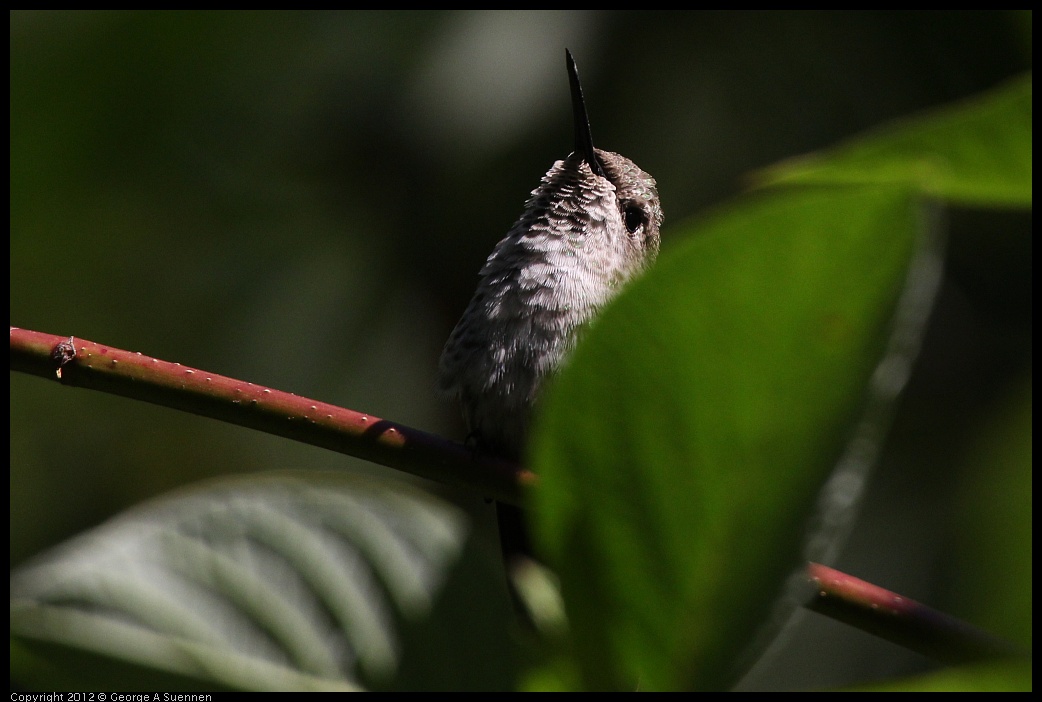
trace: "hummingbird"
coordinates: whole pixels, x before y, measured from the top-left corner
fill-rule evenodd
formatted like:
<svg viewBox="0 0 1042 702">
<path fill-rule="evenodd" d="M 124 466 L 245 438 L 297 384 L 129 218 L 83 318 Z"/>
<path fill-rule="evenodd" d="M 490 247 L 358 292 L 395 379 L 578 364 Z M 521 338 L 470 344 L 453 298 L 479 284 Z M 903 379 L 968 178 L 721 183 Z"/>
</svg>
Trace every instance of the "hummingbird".
<svg viewBox="0 0 1042 702">
<path fill-rule="evenodd" d="M 574 130 L 574 151 L 564 159 L 556 161 L 530 196 L 519 219 L 496 246 L 481 269 L 477 289 L 445 345 L 439 364 L 439 393 L 459 401 L 466 425 L 479 451 L 514 461 L 521 461 L 533 411 L 543 383 L 561 368 L 583 331 L 609 301 L 652 263 L 658 254 L 663 215 L 654 179 L 624 156 L 594 147 L 585 103 L 574 59 L 566 48 Z M 517 555 L 531 557 L 531 547 L 520 510 L 501 503 L 497 507 L 503 553 L 508 560 Z"/>
</svg>

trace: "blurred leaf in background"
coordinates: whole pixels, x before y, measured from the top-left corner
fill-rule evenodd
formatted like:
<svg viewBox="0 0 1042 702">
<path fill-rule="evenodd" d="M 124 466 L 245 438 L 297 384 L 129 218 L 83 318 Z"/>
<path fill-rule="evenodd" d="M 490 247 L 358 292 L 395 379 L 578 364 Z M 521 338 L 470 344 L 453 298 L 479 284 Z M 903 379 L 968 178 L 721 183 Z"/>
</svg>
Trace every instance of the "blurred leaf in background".
<svg viewBox="0 0 1042 702">
<path fill-rule="evenodd" d="M 368 687 L 483 689 L 511 687 L 516 668 L 512 640 L 505 635 L 510 615 L 490 550 L 470 533 L 467 515 L 448 503 L 397 482 L 367 479 L 341 473 L 316 473 L 300 471 L 218 480 L 144 504 L 18 570 L 12 580 L 12 668 L 20 684 L 39 689 L 125 689 L 347 690 Z"/>
</svg>

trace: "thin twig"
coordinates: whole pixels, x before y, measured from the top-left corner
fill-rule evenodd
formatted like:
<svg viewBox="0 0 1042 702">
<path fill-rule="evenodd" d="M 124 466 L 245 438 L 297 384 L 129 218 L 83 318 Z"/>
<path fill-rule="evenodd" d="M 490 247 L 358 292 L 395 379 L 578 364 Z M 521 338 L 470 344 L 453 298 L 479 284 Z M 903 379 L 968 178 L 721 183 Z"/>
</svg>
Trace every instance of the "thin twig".
<svg viewBox="0 0 1042 702">
<path fill-rule="evenodd" d="M 817 591 L 812 600 L 804 604 L 806 608 L 838 620 L 944 663 L 952 665 L 1022 655 L 1015 647 L 967 623 L 907 598 L 837 570 L 815 563 L 808 563 L 808 578 Z"/>
<path fill-rule="evenodd" d="M 513 504 L 522 502 L 524 488 L 536 481 L 532 473 L 508 462 L 479 454 L 463 445 L 395 422 L 255 384 L 78 338 L 64 337 L 11 327 L 11 369 L 57 381 L 63 385 L 98 390 L 181 410 L 254 429 L 346 454 Z"/>
</svg>

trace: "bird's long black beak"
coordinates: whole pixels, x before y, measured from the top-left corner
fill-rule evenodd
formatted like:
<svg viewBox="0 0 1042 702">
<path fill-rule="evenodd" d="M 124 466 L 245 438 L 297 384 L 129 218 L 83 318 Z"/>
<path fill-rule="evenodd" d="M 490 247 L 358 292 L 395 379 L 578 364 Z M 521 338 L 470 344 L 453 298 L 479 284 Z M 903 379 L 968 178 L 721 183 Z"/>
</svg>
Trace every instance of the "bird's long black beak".
<svg viewBox="0 0 1042 702">
<path fill-rule="evenodd" d="M 575 63 L 570 51 L 566 48 L 566 62 L 569 78 L 572 102 L 575 140 L 575 151 L 582 154 L 594 173 L 601 177 L 606 177 L 602 167 L 597 158 L 593 145 L 589 122 L 581 87 Z"/>
</svg>

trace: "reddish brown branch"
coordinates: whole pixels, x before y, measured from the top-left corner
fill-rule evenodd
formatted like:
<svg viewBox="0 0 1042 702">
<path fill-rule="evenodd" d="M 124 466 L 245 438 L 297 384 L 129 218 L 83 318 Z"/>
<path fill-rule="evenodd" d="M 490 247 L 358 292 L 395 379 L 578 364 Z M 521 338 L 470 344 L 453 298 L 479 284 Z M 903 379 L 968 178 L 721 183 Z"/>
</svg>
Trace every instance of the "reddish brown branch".
<svg viewBox="0 0 1042 702">
<path fill-rule="evenodd" d="M 816 589 L 816 595 L 805 607 L 878 636 L 944 663 L 958 664 L 1013 656 L 1019 654 L 1014 647 L 969 624 L 912 600 L 834 569 L 815 563 L 809 563 L 807 571 L 809 580 Z"/>
<path fill-rule="evenodd" d="M 385 419 L 305 398 L 289 393 L 78 338 L 63 337 L 11 327 L 11 369 L 54 380 L 68 386 L 88 388 L 116 394 L 213 418 L 336 451 L 457 487 L 468 489 L 490 498 L 516 504 L 521 500 L 524 487 L 534 482 L 533 474 L 512 464 L 477 454 L 463 445 Z"/>
</svg>

